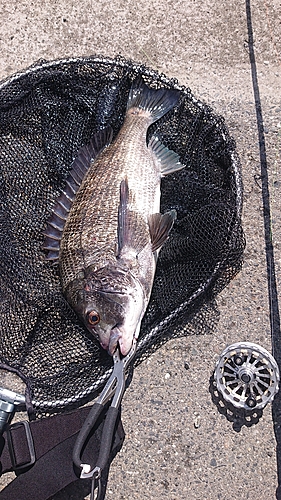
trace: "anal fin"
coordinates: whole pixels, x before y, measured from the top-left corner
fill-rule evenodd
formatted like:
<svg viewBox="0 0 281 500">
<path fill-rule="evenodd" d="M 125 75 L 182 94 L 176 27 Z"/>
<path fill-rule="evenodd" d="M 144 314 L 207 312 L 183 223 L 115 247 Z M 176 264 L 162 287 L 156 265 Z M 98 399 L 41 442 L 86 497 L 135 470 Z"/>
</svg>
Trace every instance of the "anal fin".
<svg viewBox="0 0 281 500">
<path fill-rule="evenodd" d="M 148 220 L 151 238 L 152 252 L 154 252 L 161 248 L 167 239 L 172 228 L 174 222 L 176 218 L 176 210 L 172 210 L 164 214 L 156 213 L 151 215 Z"/>
<path fill-rule="evenodd" d="M 149 142 L 148 146 L 152 152 L 155 156 L 160 166 L 161 175 L 164 176 L 182 169 L 185 167 L 180 161 L 179 155 L 162 144 L 160 140 L 156 136 L 152 136 Z"/>
</svg>

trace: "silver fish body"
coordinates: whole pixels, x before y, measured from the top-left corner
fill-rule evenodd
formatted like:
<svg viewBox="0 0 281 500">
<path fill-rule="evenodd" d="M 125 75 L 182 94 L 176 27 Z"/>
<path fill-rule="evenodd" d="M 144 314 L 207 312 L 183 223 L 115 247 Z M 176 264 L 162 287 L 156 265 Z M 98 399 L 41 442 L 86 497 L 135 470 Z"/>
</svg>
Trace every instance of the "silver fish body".
<svg viewBox="0 0 281 500">
<path fill-rule="evenodd" d="M 110 145 L 110 131 L 106 130 L 94 137 L 91 155 L 95 157 L 93 161 L 84 158 L 84 163 L 90 163 L 80 185 L 77 179 L 78 166 L 74 161 L 70 186 L 74 193 L 71 206 L 64 210 L 66 193 L 62 194 L 47 228 L 45 247 L 49 252 L 50 260 L 58 257 L 63 291 L 68 301 L 81 318 L 87 328 L 112 355 L 118 345 L 123 356 L 129 352 L 134 337 L 138 337 L 142 319 L 149 301 L 155 272 L 157 253 L 168 236 L 176 215 L 175 210 L 163 215 L 159 214 L 160 206 L 160 181 L 162 176 L 183 167 L 177 155 L 166 148 L 154 136 L 148 145 L 146 141 L 148 126 L 177 104 L 178 92 L 161 89 L 157 91 L 149 88 L 139 79 L 131 88 L 124 124 L 115 139 Z M 62 231 L 54 236 L 54 225 Z M 58 223 L 59 217 L 63 222 L 60 228 Z M 54 243 L 56 237 L 59 244 Z"/>
</svg>

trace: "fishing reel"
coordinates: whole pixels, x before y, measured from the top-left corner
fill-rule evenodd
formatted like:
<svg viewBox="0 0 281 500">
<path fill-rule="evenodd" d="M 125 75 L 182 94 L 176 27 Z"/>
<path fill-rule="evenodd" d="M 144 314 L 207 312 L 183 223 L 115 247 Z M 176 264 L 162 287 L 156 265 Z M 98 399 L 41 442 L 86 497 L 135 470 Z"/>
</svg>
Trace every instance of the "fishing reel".
<svg viewBox="0 0 281 500">
<path fill-rule="evenodd" d="M 266 404 L 273 401 L 275 395 L 279 389 L 280 374 L 278 366 L 274 358 L 267 350 L 260 346 L 249 342 L 231 344 L 222 353 L 216 364 L 214 375 L 214 379 L 218 390 L 224 399 L 236 407 L 248 410 L 265 408 Z"/>
</svg>

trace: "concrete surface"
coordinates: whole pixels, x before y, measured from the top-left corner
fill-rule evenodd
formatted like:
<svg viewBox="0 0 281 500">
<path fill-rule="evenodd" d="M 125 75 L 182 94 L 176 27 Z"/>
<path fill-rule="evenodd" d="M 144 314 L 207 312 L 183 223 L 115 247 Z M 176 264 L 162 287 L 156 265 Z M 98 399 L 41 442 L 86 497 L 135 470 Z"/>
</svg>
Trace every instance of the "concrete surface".
<svg viewBox="0 0 281 500">
<path fill-rule="evenodd" d="M 244 0 L 131 0 L 112 0 L 108 2 L 96 0 L 10 1 L 2 1 L 0 12 L 0 40 L 1 46 L 0 77 L 4 78 L 42 58 L 49 60 L 62 57 L 97 54 L 112 56 L 119 54 L 150 66 L 190 87 L 195 96 L 211 105 L 218 113 L 223 115 L 236 141 L 242 164 L 245 193 L 243 217 L 247 246 L 243 270 L 218 299 L 221 315 L 220 323 L 214 335 L 171 341 L 135 370 L 133 381 L 123 400 L 123 422 L 126 433 L 125 445 L 111 465 L 106 499 L 110 500 L 153 499 L 226 500 L 232 498 L 274 500 L 277 486 L 276 444 L 273 429 L 270 405 L 266 407 L 258 423 L 237 432 L 212 402 L 209 390 L 209 380 L 219 353 L 230 343 L 245 340 L 258 343 L 271 351 L 271 346 L 261 188 L 253 177 L 260 174 L 259 147 L 249 59 L 246 5 Z M 280 289 L 281 246 L 280 219 L 281 89 L 281 51 L 280 0 L 252 0 L 251 5 L 256 60 L 264 121 L 271 199 L 272 229 L 277 279 Z M 74 488 L 58 494 L 56 500 L 85 498 L 80 489 Z M 2 486 L 11 478 L 3 476 L 0 480 Z"/>
</svg>

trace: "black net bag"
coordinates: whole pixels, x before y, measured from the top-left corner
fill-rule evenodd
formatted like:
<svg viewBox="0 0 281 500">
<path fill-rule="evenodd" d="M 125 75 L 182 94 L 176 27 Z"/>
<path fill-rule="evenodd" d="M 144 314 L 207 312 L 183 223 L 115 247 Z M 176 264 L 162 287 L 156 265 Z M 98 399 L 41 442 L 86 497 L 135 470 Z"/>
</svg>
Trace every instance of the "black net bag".
<svg viewBox="0 0 281 500">
<path fill-rule="evenodd" d="M 143 321 L 135 359 L 136 365 L 171 337 L 211 332 L 218 319 L 215 297 L 241 268 L 244 243 L 241 221 L 242 192 L 240 166 L 233 139 L 229 135 L 223 119 L 214 114 L 208 106 L 195 99 L 190 90 L 143 66 L 118 58 L 112 60 L 99 57 L 90 57 L 50 62 L 43 61 L 0 84 L 0 335 L 0 368 L 15 372 L 26 384 L 29 410 L 40 416 L 81 404 L 99 391 L 112 370 L 112 359 L 87 332 L 62 295 L 58 268 L 47 262 L 42 251 L 43 233 L 55 200 L 63 188 L 73 161 L 80 147 L 88 142 L 96 131 L 110 125 L 116 134 L 123 123 L 128 95 L 132 82 L 138 75 L 142 75 L 146 83 L 154 88 L 165 87 L 180 90 L 181 98 L 177 107 L 149 128 L 148 139 L 156 129 L 159 139 L 170 149 L 178 153 L 185 168 L 163 179 L 161 189 L 161 213 L 176 208 L 177 218 L 169 239 L 160 252 L 151 299 Z"/>
</svg>

